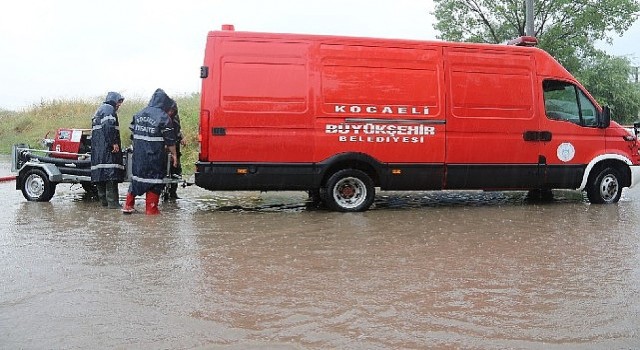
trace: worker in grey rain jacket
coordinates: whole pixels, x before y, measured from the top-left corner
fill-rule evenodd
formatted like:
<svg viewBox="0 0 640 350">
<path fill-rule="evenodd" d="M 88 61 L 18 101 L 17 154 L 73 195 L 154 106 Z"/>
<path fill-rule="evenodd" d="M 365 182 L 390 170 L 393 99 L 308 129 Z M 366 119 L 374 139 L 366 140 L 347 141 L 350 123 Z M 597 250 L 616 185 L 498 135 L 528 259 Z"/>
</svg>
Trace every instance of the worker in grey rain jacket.
<svg viewBox="0 0 640 350">
<path fill-rule="evenodd" d="M 163 179 L 167 174 L 167 152 L 171 153 L 173 166 L 177 166 L 176 141 L 175 133 L 168 113 L 175 102 L 161 89 L 156 89 L 147 107 L 140 111 L 134 116 L 130 126 L 133 141 L 132 176 L 124 207 L 122 210 L 125 214 L 134 212 L 135 197 L 146 193 L 146 215 L 159 214 L 158 206 L 160 195 L 164 187 Z"/>
<path fill-rule="evenodd" d="M 125 168 L 123 164 L 123 157 L 121 147 L 121 142 L 117 112 L 124 99 L 118 92 L 109 92 L 104 102 L 97 110 L 92 120 L 91 147 L 91 182 L 96 185 L 99 199 L 102 205 L 112 209 L 122 208 L 119 201 L 118 183 L 123 182 Z"/>
</svg>

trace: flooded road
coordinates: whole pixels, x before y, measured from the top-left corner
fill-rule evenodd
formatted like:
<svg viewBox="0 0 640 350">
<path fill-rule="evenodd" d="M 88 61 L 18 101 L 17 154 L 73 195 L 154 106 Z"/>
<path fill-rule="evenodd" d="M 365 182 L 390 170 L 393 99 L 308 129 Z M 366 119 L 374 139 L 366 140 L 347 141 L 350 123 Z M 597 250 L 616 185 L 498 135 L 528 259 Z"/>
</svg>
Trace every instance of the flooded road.
<svg viewBox="0 0 640 350">
<path fill-rule="evenodd" d="M 557 192 L 553 203 L 528 203 L 523 193 L 467 192 L 380 193 L 374 207 L 366 213 L 347 214 L 307 208 L 305 193 L 209 192 L 193 187 L 180 190 L 181 200 L 161 203 L 162 216 L 150 217 L 139 214 L 125 216 L 86 199 L 80 186 L 60 185 L 50 203 L 28 203 L 12 182 L 2 182 L 0 192 L 0 349 L 52 349 L 407 349 L 631 349 L 640 347 L 640 189 L 625 190 L 619 205 L 592 206 L 576 192 Z M 9 174 L 7 158 L 0 158 L 0 176 Z M 145 207 L 141 197 L 135 205 L 139 211 Z M 121 183 L 120 192 L 123 197 L 127 186 Z"/>
</svg>

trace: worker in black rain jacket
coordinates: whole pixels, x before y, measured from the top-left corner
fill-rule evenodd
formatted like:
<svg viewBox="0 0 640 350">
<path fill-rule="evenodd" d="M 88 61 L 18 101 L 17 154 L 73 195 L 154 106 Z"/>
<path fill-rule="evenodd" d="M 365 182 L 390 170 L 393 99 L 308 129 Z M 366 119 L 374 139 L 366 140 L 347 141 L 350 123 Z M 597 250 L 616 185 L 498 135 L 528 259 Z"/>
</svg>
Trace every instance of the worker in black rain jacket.
<svg viewBox="0 0 640 350">
<path fill-rule="evenodd" d="M 150 215 L 159 214 L 158 206 L 160 195 L 164 187 L 163 179 L 167 174 L 167 151 L 171 153 L 173 166 L 177 166 L 176 141 L 175 133 L 168 113 L 175 102 L 161 89 L 156 89 L 147 107 L 140 111 L 134 116 L 130 126 L 133 141 L 132 176 L 124 207 L 122 210 L 125 214 L 134 212 L 135 197 L 146 193 L 146 214 Z"/>
<path fill-rule="evenodd" d="M 124 99 L 118 92 L 109 92 L 104 102 L 97 110 L 92 120 L 91 147 L 91 182 L 96 185 L 99 199 L 102 205 L 112 209 L 122 208 L 119 201 L 118 183 L 123 182 L 125 168 L 123 164 L 123 157 L 121 147 L 121 142 L 117 112 Z"/>
</svg>

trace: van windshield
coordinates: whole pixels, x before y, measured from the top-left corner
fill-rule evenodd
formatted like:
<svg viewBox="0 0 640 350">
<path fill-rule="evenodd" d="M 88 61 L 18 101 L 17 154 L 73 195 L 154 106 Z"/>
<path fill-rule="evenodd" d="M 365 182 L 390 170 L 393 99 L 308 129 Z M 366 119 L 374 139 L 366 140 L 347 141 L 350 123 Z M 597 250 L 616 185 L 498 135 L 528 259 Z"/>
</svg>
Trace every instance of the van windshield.
<svg viewBox="0 0 640 350">
<path fill-rule="evenodd" d="M 543 82 L 545 106 L 546 114 L 549 119 L 565 121 L 584 126 L 593 127 L 597 127 L 597 109 L 585 94 L 576 86 L 567 82 L 551 80 L 547 80 Z"/>
</svg>

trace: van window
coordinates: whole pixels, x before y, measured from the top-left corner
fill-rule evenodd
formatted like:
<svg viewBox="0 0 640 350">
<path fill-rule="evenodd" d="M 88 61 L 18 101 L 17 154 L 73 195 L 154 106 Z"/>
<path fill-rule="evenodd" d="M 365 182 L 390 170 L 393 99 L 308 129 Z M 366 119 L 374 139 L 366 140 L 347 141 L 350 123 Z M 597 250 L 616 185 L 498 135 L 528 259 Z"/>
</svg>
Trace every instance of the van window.
<svg viewBox="0 0 640 350">
<path fill-rule="evenodd" d="M 576 86 L 567 82 L 551 80 L 547 80 L 543 82 L 545 106 L 546 114 L 549 119 L 566 121 L 583 126 L 597 126 L 597 109 L 588 97 Z"/>
</svg>

